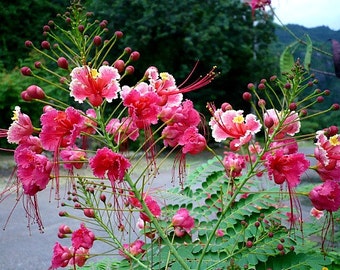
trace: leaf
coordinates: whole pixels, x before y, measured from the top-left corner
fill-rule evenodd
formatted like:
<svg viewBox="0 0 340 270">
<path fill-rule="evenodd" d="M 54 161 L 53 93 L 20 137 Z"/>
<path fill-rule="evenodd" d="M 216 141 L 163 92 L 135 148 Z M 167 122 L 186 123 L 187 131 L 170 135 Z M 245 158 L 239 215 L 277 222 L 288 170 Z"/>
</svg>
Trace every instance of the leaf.
<svg viewBox="0 0 340 270">
<path fill-rule="evenodd" d="M 280 68 L 281 74 L 283 73 L 290 72 L 291 68 L 294 66 L 294 62 L 293 51 L 295 50 L 296 46 L 298 43 L 298 41 L 296 41 L 294 42 L 288 46 L 287 46 L 283 52 L 280 57 Z"/>
<path fill-rule="evenodd" d="M 309 72 L 310 67 L 311 63 L 312 54 L 313 48 L 312 40 L 310 39 L 309 35 L 306 35 L 306 51 L 304 61 L 304 63 L 303 63 L 306 70 Z"/>
</svg>

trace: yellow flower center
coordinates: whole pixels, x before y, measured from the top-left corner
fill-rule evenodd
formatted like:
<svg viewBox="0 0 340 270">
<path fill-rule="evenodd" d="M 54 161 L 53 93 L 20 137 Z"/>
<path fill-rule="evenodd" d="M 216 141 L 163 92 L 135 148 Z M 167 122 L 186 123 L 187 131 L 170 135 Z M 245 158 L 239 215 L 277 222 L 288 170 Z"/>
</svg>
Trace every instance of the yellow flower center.
<svg viewBox="0 0 340 270">
<path fill-rule="evenodd" d="M 15 106 L 15 110 L 13 112 L 13 117 L 11 118 L 13 121 L 17 121 L 19 119 L 20 107 L 19 106 Z"/>
<path fill-rule="evenodd" d="M 244 117 L 242 115 L 238 115 L 233 118 L 233 123 L 236 123 L 240 124 L 244 122 Z"/>
<path fill-rule="evenodd" d="M 98 73 L 97 69 L 91 69 L 90 73 L 92 77 L 92 78 L 96 79 L 99 75 L 99 71 Z"/>
<path fill-rule="evenodd" d="M 167 80 L 169 76 L 167 75 L 170 75 L 166 72 L 161 72 L 160 75 L 159 75 L 162 80 L 163 81 Z"/>
<path fill-rule="evenodd" d="M 339 136 L 337 135 L 333 135 L 335 136 L 330 137 L 329 141 L 332 146 L 335 146 L 340 145 Z"/>
</svg>

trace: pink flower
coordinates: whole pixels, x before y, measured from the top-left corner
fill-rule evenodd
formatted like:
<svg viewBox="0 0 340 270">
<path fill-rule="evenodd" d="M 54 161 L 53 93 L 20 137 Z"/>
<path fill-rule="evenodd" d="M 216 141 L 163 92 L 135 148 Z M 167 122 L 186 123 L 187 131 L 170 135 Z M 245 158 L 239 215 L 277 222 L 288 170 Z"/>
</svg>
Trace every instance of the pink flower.
<svg viewBox="0 0 340 270">
<path fill-rule="evenodd" d="M 283 153 L 283 150 L 276 150 L 275 152 L 267 154 L 265 157 L 265 165 L 268 171 L 270 179 L 274 179 L 275 184 L 282 184 L 286 181 L 289 187 L 289 188 L 296 187 L 300 182 L 300 176 L 309 168 L 310 162 L 306 159 L 304 154 L 300 153 L 296 153 L 288 155 Z"/>
<path fill-rule="evenodd" d="M 23 140 L 32 135 L 34 128 L 31 121 L 30 117 L 28 115 L 21 113 L 20 108 L 19 106 L 16 106 L 12 120 L 14 120 L 8 130 L 7 139 L 9 143 L 14 143 L 18 144 L 21 140 Z"/>
<path fill-rule="evenodd" d="M 182 146 L 182 153 L 185 154 L 189 153 L 190 154 L 195 155 L 202 152 L 202 151 L 206 149 L 207 144 L 206 140 L 203 135 L 199 133 L 197 128 L 193 126 L 191 126 L 185 130 L 183 134 L 180 138 L 178 144 Z"/>
<path fill-rule="evenodd" d="M 17 164 L 17 175 L 23 186 L 24 193 L 32 196 L 41 190 L 45 189 L 50 179 L 50 174 L 53 166 L 46 156 L 36 153 L 28 149 L 22 148 L 24 149 L 16 149 L 14 155 L 15 160 Z"/>
<path fill-rule="evenodd" d="M 60 152 L 60 156 L 65 163 L 64 164 L 65 169 L 72 170 L 74 166 L 74 168 L 78 169 L 82 168 L 83 165 L 85 160 L 86 160 L 86 152 L 85 152 L 81 149 L 77 147 L 67 147 L 67 148 L 61 151 Z"/>
<path fill-rule="evenodd" d="M 310 212 L 310 215 L 314 217 L 319 220 L 320 218 L 324 216 L 324 212 L 319 210 L 314 207 L 313 207 Z"/>
<path fill-rule="evenodd" d="M 73 254 L 73 256 L 70 261 L 69 264 L 70 265 L 76 265 L 80 267 L 81 267 L 85 265 L 85 263 L 89 257 L 89 250 L 82 247 L 79 248 L 75 250 L 74 249 L 72 246 L 70 249 Z"/>
<path fill-rule="evenodd" d="M 93 243 L 95 240 L 95 236 L 93 232 L 86 228 L 84 224 L 82 223 L 80 226 L 80 228 L 72 233 L 72 238 L 71 236 L 72 244 L 72 245 L 76 250 L 82 247 L 86 249 L 90 249 L 93 245 Z"/>
<path fill-rule="evenodd" d="M 69 248 L 65 246 L 63 246 L 59 243 L 57 242 L 54 247 L 53 249 L 52 266 L 53 269 L 56 269 L 60 267 L 66 267 L 73 256 L 73 255 Z"/>
<path fill-rule="evenodd" d="M 128 159 L 126 159 L 123 155 L 114 152 L 105 146 L 104 148 L 98 149 L 95 156 L 89 159 L 89 163 L 94 175 L 100 178 L 105 178 L 106 173 L 113 186 L 115 181 L 123 181 L 125 174 L 127 170 L 131 165 Z"/>
<path fill-rule="evenodd" d="M 68 107 L 65 111 L 59 111 L 55 109 L 50 109 L 45 112 L 40 118 L 42 126 L 41 132 L 39 136 L 43 145 L 44 149 L 48 150 L 55 151 L 61 147 L 73 146 L 76 140 L 79 136 L 84 127 L 84 118 L 77 110 L 72 107 Z"/>
<path fill-rule="evenodd" d="M 271 0 L 245 0 L 245 2 L 249 4 L 251 6 L 252 10 L 258 9 L 262 9 L 264 10 L 266 5 L 270 5 L 271 4 Z"/>
<path fill-rule="evenodd" d="M 336 160 L 335 164 L 332 161 L 332 165 L 334 164 L 334 166 L 328 166 L 325 167 L 321 162 L 317 162 L 316 166 L 312 167 L 312 168 L 316 170 L 322 181 L 332 180 L 337 182 L 340 183 L 340 160 Z"/>
<path fill-rule="evenodd" d="M 158 115 L 161 110 L 160 101 L 160 97 L 155 93 L 154 88 L 143 82 L 138 84 L 134 88 L 130 89 L 128 86 L 124 86 L 122 96 L 123 100 L 123 104 L 127 107 L 130 116 L 136 124 L 137 128 L 144 129 L 152 124 L 156 124 L 158 121 Z"/>
<path fill-rule="evenodd" d="M 143 249 L 142 248 L 145 243 L 141 240 L 136 240 L 136 241 L 130 244 L 123 244 L 124 251 L 119 251 L 120 255 L 126 258 L 126 259 L 130 259 L 130 257 L 129 255 L 124 253 L 125 250 L 126 251 L 133 256 L 138 256 L 136 255 L 142 254 L 146 251 Z"/>
<path fill-rule="evenodd" d="M 227 175 L 232 178 L 241 176 L 242 169 L 244 169 L 246 165 L 246 161 L 244 157 L 244 156 L 238 154 L 233 152 L 225 152 L 224 155 L 223 163 L 225 167 Z"/>
<path fill-rule="evenodd" d="M 291 111 L 287 116 L 287 113 L 278 111 L 275 109 L 268 109 L 264 115 L 264 122 L 268 122 L 269 121 L 269 119 L 272 124 L 271 126 L 267 127 L 268 129 L 269 134 L 272 134 L 274 131 L 278 133 L 275 134 L 275 139 L 281 139 L 287 136 L 288 135 L 292 136 L 299 132 L 300 130 L 301 123 L 297 112 Z M 278 132 L 277 128 L 279 128 Z"/>
<path fill-rule="evenodd" d="M 139 130 L 136 125 L 132 118 L 128 117 L 123 117 L 121 120 L 116 118 L 111 119 L 107 125 L 106 127 L 106 131 L 110 134 L 114 135 L 114 141 L 118 144 L 126 142 L 127 139 L 130 139 L 134 141 L 139 137 Z"/>
<path fill-rule="evenodd" d="M 17 152 L 21 151 L 23 149 L 28 149 L 34 152 L 35 153 L 40 154 L 44 151 L 43 150 L 40 138 L 38 137 L 32 136 L 30 136 L 26 138 L 20 141 L 20 142 L 16 149 Z"/>
<path fill-rule="evenodd" d="M 172 218 L 172 224 L 175 229 L 175 234 L 179 237 L 185 236 L 183 235 L 186 233 L 190 234 L 191 229 L 195 226 L 195 222 L 193 218 L 189 215 L 189 213 L 188 209 L 184 208 L 180 208 Z"/>
<path fill-rule="evenodd" d="M 261 127 L 260 123 L 253 114 L 248 114 L 244 119 L 242 110 L 229 110 L 223 111 L 219 109 L 213 112 L 213 116 L 209 123 L 212 129 L 212 135 L 217 143 L 228 138 L 234 139 L 235 143 L 235 147 L 239 147 L 249 142 L 253 136 L 255 134 L 260 131 Z"/>
<path fill-rule="evenodd" d="M 297 153 L 298 151 L 298 144 L 295 138 L 287 137 L 286 138 L 282 138 L 277 141 L 273 141 L 270 145 L 270 149 L 273 150 L 281 149 L 282 150 L 284 154 L 290 154 Z"/>
<path fill-rule="evenodd" d="M 156 200 L 155 200 L 150 196 L 146 196 L 144 200 L 146 205 L 154 217 L 158 218 L 161 214 L 161 209 L 159 205 Z M 140 217 L 143 221 L 148 222 L 150 222 L 151 221 L 149 217 L 146 213 L 142 212 L 140 213 Z"/>
<path fill-rule="evenodd" d="M 325 210 L 330 212 L 334 212 L 338 210 L 340 207 L 340 188 L 339 183 L 338 183 L 334 181 L 327 181 L 322 184 L 314 187 L 309 193 L 309 197 L 313 205 L 317 210 L 321 211 Z"/>
<path fill-rule="evenodd" d="M 321 130 L 316 132 L 317 136 L 316 135 L 317 142 L 315 143 L 316 147 L 314 152 L 315 156 L 315 157 L 324 167 L 328 169 L 332 169 L 336 164 L 337 160 L 340 160 L 340 134 L 336 134 L 328 138 L 325 134 L 325 130 Z"/>
<path fill-rule="evenodd" d="M 120 76 L 117 69 L 115 67 L 105 66 L 101 66 L 98 71 L 87 66 L 73 68 L 71 74 L 71 78 L 70 89 L 71 91 L 70 95 L 75 98 L 75 100 L 81 103 L 87 98 L 92 106 L 96 107 L 101 105 L 104 98 L 108 102 L 112 102 L 112 100 L 118 98 L 118 93 L 120 90 L 119 82 Z"/>
</svg>

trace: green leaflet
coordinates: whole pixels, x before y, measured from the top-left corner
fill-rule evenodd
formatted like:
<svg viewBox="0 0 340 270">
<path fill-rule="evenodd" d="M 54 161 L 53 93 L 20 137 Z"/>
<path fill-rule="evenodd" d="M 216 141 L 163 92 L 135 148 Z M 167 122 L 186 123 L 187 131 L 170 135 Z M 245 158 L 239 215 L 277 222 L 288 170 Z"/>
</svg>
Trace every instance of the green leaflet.
<svg viewBox="0 0 340 270">
<path fill-rule="evenodd" d="M 308 73 L 310 68 L 312 55 L 313 47 L 312 41 L 308 34 L 307 36 L 306 34 L 306 49 L 304 61 L 303 63 L 305 68 L 307 71 Z"/>
<path fill-rule="evenodd" d="M 294 58 L 293 53 L 296 48 L 298 44 L 298 41 L 293 42 L 293 43 L 286 47 L 282 54 L 281 54 L 279 63 L 281 75 L 283 73 L 290 72 L 292 67 L 294 66 Z"/>
</svg>

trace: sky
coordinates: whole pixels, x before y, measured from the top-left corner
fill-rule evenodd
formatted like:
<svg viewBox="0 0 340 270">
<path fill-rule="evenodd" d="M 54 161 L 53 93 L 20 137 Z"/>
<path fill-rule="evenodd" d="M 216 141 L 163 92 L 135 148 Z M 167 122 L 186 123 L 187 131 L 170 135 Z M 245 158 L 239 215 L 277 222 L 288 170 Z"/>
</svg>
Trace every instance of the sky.
<svg viewBox="0 0 340 270">
<path fill-rule="evenodd" d="M 274 9 L 276 14 L 284 24 L 298 24 L 310 28 L 320 26 L 327 26 L 333 30 L 340 30 L 340 0 L 271 0 L 271 5 Z"/>
</svg>

